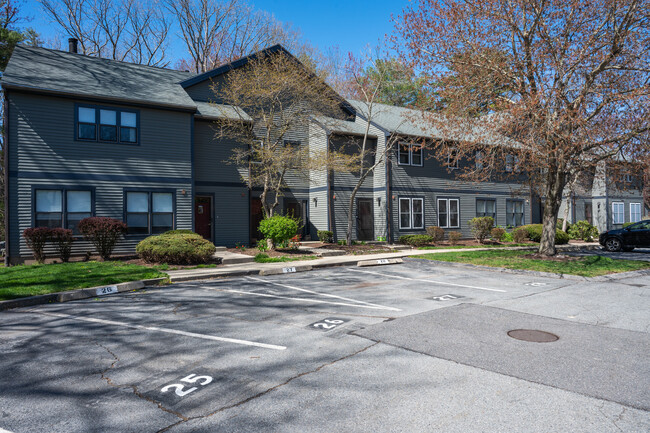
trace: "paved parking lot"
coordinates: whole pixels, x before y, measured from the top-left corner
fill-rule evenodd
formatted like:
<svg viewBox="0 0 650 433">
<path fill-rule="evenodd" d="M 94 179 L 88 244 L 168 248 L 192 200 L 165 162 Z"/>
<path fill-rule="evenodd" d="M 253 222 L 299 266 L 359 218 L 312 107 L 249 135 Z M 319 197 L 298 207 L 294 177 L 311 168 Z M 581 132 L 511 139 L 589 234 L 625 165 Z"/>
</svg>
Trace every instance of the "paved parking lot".
<svg viewBox="0 0 650 433">
<path fill-rule="evenodd" d="M 585 256 L 590 255 L 600 255 L 605 257 L 609 257 L 614 259 L 635 260 L 646 261 L 650 261 L 650 248 L 636 248 L 632 251 L 628 252 L 609 252 L 603 249 L 589 250 L 578 252 L 568 253 L 571 255 Z"/>
<path fill-rule="evenodd" d="M 101 298 L 0 312 L 0 428 L 15 432 L 96 432 L 335 431 L 496 431 L 650 432 L 650 277 L 637 277 L 607 282 L 585 282 L 435 265 L 410 258 L 400 265 L 359 268 L 335 268 L 280 276 L 235 278 L 188 283 Z M 561 337 L 556 343 L 533 343 L 510 339 L 505 332 L 515 328 L 547 330 Z"/>
</svg>

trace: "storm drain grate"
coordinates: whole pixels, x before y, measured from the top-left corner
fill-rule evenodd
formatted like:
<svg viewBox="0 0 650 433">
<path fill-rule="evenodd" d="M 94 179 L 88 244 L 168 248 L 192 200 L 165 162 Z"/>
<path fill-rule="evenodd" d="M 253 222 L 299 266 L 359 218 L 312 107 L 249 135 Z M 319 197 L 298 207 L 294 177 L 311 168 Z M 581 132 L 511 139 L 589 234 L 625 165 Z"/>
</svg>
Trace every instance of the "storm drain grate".
<svg viewBox="0 0 650 433">
<path fill-rule="evenodd" d="M 509 336 L 515 339 L 524 341 L 544 343 L 557 341 L 560 338 L 556 335 L 548 332 L 537 330 L 519 329 L 515 329 L 517 330 L 512 330 L 507 333 Z"/>
</svg>

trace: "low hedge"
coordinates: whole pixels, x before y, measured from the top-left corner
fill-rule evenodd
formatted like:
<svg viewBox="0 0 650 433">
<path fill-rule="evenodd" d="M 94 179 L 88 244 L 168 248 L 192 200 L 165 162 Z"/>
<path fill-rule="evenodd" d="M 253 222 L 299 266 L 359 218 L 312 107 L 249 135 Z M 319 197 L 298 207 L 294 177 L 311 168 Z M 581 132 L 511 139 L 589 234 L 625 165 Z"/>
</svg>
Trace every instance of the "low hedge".
<svg viewBox="0 0 650 433">
<path fill-rule="evenodd" d="M 319 240 L 324 243 L 332 243 L 334 238 L 333 233 L 332 231 L 319 230 L 317 233 Z"/>
<path fill-rule="evenodd" d="M 529 239 L 534 242 L 540 242 L 542 234 L 542 224 L 528 224 L 530 225 L 525 225 L 519 228 L 526 230 L 528 234 Z M 556 245 L 568 244 L 570 238 L 568 234 L 562 230 L 556 229 L 555 242 Z"/>
<path fill-rule="evenodd" d="M 423 246 L 428 244 L 433 243 L 434 240 L 432 236 L 426 235 L 404 235 L 399 237 L 399 241 L 400 243 L 417 247 L 419 246 Z"/>
<path fill-rule="evenodd" d="M 199 264 L 209 262 L 216 249 L 213 243 L 206 240 L 196 233 L 173 233 L 167 232 L 160 235 L 147 237 L 137 245 L 136 251 L 140 258 L 150 263 L 163 263 L 185 265 Z"/>
</svg>

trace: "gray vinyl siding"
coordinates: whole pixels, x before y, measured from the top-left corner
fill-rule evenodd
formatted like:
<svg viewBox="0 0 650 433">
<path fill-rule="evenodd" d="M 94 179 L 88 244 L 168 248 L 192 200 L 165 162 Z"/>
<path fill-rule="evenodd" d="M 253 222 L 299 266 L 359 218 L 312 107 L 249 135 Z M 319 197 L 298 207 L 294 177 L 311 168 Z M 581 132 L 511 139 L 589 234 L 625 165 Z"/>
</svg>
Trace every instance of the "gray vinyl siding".
<svg viewBox="0 0 650 433">
<path fill-rule="evenodd" d="M 213 237 L 215 245 L 222 246 L 233 246 L 238 243 L 243 244 L 249 244 L 249 191 L 241 176 L 246 174 L 245 170 L 229 162 L 234 150 L 245 145 L 231 139 L 215 137 L 215 123 L 207 121 L 196 121 L 194 129 L 194 159 L 196 194 L 213 195 Z"/>
<path fill-rule="evenodd" d="M 74 141 L 75 123 L 75 103 L 82 101 L 16 92 L 12 91 L 9 98 L 10 184 L 12 193 L 10 199 L 14 206 L 10 221 L 11 255 L 23 258 L 32 256 L 21 236 L 23 230 L 33 225 L 33 188 L 40 186 L 54 188 L 58 186 L 75 187 L 95 187 L 95 215 L 124 219 L 124 189 L 133 188 L 155 190 L 168 190 L 176 194 L 175 228 L 192 229 L 192 177 L 190 136 L 192 118 L 190 114 L 149 108 L 138 108 L 140 116 L 139 131 L 140 141 L 138 145 Z M 136 244 L 146 236 L 127 236 L 116 247 L 115 254 L 133 253 Z M 93 249 L 80 239 L 73 244 L 73 254 L 82 254 Z M 119 105 L 101 103 L 96 105 L 119 108 Z"/>
<path fill-rule="evenodd" d="M 328 199 L 328 175 L 327 170 L 315 170 L 310 173 L 309 184 L 309 214 L 310 230 L 312 239 L 318 239 L 317 235 L 317 231 L 322 231 L 329 230 L 328 213 L 329 204 Z M 309 125 L 309 151 L 311 155 L 317 152 L 324 152 L 327 148 L 328 136 L 325 130 L 314 122 Z"/>
<path fill-rule="evenodd" d="M 187 93 L 193 100 L 209 102 L 219 102 L 216 97 L 212 89 L 212 84 L 214 83 L 219 84 L 223 82 L 223 76 L 219 76 L 211 79 L 207 79 L 203 81 L 191 86 L 184 89 Z"/>
</svg>

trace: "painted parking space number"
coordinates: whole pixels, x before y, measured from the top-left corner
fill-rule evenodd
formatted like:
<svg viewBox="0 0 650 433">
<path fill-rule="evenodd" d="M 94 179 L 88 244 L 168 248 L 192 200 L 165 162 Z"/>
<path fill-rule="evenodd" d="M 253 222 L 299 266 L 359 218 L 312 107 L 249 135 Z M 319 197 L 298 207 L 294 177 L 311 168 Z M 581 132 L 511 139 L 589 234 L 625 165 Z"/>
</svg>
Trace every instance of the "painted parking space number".
<svg viewBox="0 0 650 433">
<path fill-rule="evenodd" d="M 116 293 L 118 293 L 118 289 L 116 285 L 111 285 L 113 286 L 109 286 L 98 288 L 96 290 L 96 295 L 99 296 L 111 294 Z"/>
<path fill-rule="evenodd" d="M 535 287 L 543 287 L 548 285 L 548 283 L 540 282 L 528 282 L 530 283 L 525 283 L 525 285 Z"/>
<path fill-rule="evenodd" d="M 435 296 L 431 298 L 432 300 L 439 301 L 445 301 L 463 298 L 463 296 L 459 295 L 450 294 L 446 294 L 446 295 Z"/>
<path fill-rule="evenodd" d="M 287 267 L 282 269 L 283 271 L 283 273 L 294 273 L 296 272 L 296 268 L 294 267 Z"/>
<path fill-rule="evenodd" d="M 310 328 L 323 331 L 328 331 L 333 329 L 349 321 L 350 320 L 338 318 L 327 318 L 317 322 L 313 323 L 309 325 Z"/>
<path fill-rule="evenodd" d="M 207 385 L 213 381 L 213 377 L 205 375 L 199 376 L 195 374 L 191 374 L 179 380 L 184 383 L 175 383 L 167 385 L 161 389 L 161 392 L 164 393 L 171 391 L 173 389 L 176 395 L 180 397 L 183 397 L 199 389 L 198 386 L 192 386 L 185 389 L 187 385 L 186 384 L 203 386 Z"/>
<path fill-rule="evenodd" d="M 376 263 L 381 264 L 389 264 L 389 260 L 387 259 L 380 259 L 376 261 L 378 262 Z"/>
</svg>

